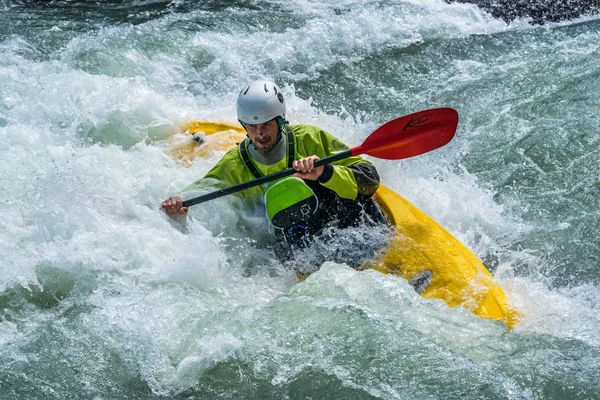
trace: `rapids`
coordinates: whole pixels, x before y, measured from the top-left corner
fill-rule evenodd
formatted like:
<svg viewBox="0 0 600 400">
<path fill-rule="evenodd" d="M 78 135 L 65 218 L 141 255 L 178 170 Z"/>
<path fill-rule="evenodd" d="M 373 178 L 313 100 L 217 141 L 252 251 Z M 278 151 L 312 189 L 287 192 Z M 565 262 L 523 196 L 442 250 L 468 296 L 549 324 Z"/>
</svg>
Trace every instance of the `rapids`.
<svg viewBox="0 0 600 400">
<path fill-rule="evenodd" d="M 600 244 L 596 235 L 600 222 L 600 127 L 600 19 L 591 16 L 533 27 L 526 18 L 506 22 L 471 4 L 449 4 L 442 0 L 356 1 L 125 1 L 0 1 L 0 399 L 241 398 L 413 399 L 418 398 L 600 399 Z M 483 260 L 524 318 L 512 332 L 499 324 L 418 296 L 406 281 L 371 271 L 358 272 L 342 264 L 328 262 L 301 284 L 260 245 L 268 233 L 262 216 L 236 207 L 236 199 L 223 199 L 192 208 L 185 231 L 159 211 L 160 202 L 202 176 L 221 157 L 219 153 L 184 167 L 166 154 L 167 138 L 189 120 L 202 119 L 236 123 L 234 102 L 239 89 L 248 79 L 273 78 L 281 85 L 288 100 L 290 122 L 316 124 L 354 147 L 386 120 L 428 108 L 446 106 L 457 109 L 461 118 L 455 140 L 433 153 L 402 161 L 374 160 L 385 184 L 403 195 L 449 230 Z"/>
</svg>

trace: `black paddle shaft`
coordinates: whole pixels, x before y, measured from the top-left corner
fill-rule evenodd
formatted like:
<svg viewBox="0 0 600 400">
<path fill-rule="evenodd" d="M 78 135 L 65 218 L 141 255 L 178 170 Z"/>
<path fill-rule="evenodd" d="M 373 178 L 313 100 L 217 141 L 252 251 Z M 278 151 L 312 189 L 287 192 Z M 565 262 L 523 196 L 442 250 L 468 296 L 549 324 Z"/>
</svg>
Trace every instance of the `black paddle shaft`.
<svg viewBox="0 0 600 400">
<path fill-rule="evenodd" d="M 202 195 L 188 200 L 183 201 L 183 207 L 189 207 L 198 204 L 221 197 L 243 190 L 247 189 L 269 182 L 288 176 L 292 175 L 298 171 L 292 168 L 289 168 L 282 171 L 255 179 L 247 182 Z M 314 164 L 315 167 L 321 166 L 353 156 L 352 150 L 348 150 L 317 160 Z"/>
</svg>

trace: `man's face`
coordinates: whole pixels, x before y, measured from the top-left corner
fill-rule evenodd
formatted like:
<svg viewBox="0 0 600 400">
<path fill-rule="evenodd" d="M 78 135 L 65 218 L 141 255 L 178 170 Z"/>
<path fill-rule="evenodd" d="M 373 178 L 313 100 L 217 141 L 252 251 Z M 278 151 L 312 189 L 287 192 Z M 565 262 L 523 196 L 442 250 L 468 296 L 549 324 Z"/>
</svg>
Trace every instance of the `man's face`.
<svg viewBox="0 0 600 400">
<path fill-rule="evenodd" d="M 258 152 L 264 154 L 269 153 L 273 148 L 276 142 L 279 132 L 279 128 L 275 119 L 261 124 L 245 124 L 249 139 L 254 145 Z"/>
</svg>

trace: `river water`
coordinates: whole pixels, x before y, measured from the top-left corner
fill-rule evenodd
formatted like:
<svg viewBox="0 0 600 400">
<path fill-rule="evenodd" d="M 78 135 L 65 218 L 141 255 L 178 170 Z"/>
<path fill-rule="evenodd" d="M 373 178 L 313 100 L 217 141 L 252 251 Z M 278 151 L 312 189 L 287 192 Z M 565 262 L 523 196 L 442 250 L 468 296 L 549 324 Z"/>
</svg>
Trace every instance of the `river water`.
<svg viewBox="0 0 600 400">
<path fill-rule="evenodd" d="M 174 1 L 36 2 L 3 0 L 0 7 L 0 399 L 160 399 L 165 398 L 380 399 L 600 399 L 600 243 L 597 236 L 600 219 L 600 126 L 600 19 L 593 17 L 535 26 L 522 19 L 507 24 L 470 4 L 448 4 L 439 0 L 360 1 Z M 290 122 L 316 124 L 355 147 L 385 121 L 423 109 L 444 106 L 456 108 L 461 118 L 455 140 L 438 150 L 406 161 L 374 160 L 384 182 L 434 218 L 482 258 L 523 318 L 512 332 L 497 323 L 419 296 L 404 280 L 370 271 L 358 272 L 342 264 L 329 262 L 301 284 L 258 244 L 264 239 L 261 216 L 240 214 L 231 198 L 193 207 L 185 231 L 158 211 L 159 203 L 206 173 L 222 153 L 182 166 L 166 152 L 169 136 L 188 120 L 203 119 L 235 123 L 235 98 L 240 87 L 252 78 L 274 78 L 286 93 Z"/>
</svg>

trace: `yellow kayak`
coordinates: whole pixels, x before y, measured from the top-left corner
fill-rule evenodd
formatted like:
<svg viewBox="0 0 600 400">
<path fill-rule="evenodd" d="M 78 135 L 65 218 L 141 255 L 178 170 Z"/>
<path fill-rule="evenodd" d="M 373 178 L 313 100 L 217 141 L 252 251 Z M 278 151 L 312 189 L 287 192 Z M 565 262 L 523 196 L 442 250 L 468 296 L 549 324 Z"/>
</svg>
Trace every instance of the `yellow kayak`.
<svg viewBox="0 0 600 400">
<path fill-rule="evenodd" d="M 364 268 L 372 268 L 386 274 L 392 274 L 408 280 L 423 297 L 443 299 L 450 307 L 462 306 L 481 318 L 489 318 L 504 322 L 510 330 L 519 321 L 520 313 L 510 307 L 505 293 L 479 259 L 457 239 L 440 225 L 401 196 L 382 184 L 374 196 L 390 224 L 396 227 L 395 233 L 382 257 L 365 263 Z M 213 152 L 228 150 L 246 137 L 244 130 L 239 126 L 229 124 L 200 121 L 193 121 L 182 127 L 182 133 L 171 136 L 169 145 L 171 155 L 185 165 L 197 157 L 207 157 Z M 190 134 L 195 139 L 190 141 Z"/>
<path fill-rule="evenodd" d="M 505 293 L 479 259 L 462 243 L 435 221 L 397 193 L 382 185 L 375 194 L 375 199 L 384 212 L 389 223 L 396 227 L 396 232 L 386 252 L 381 259 L 374 261 L 372 267 L 380 272 L 393 274 L 411 281 L 415 287 L 425 286 L 420 293 L 423 297 L 443 299 L 451 307 L 462 306 L 482 318 L 490 318 L 505 322 L 510 330 L 518 321 L 521 315 L 510 307 Z"/>
</svg>

